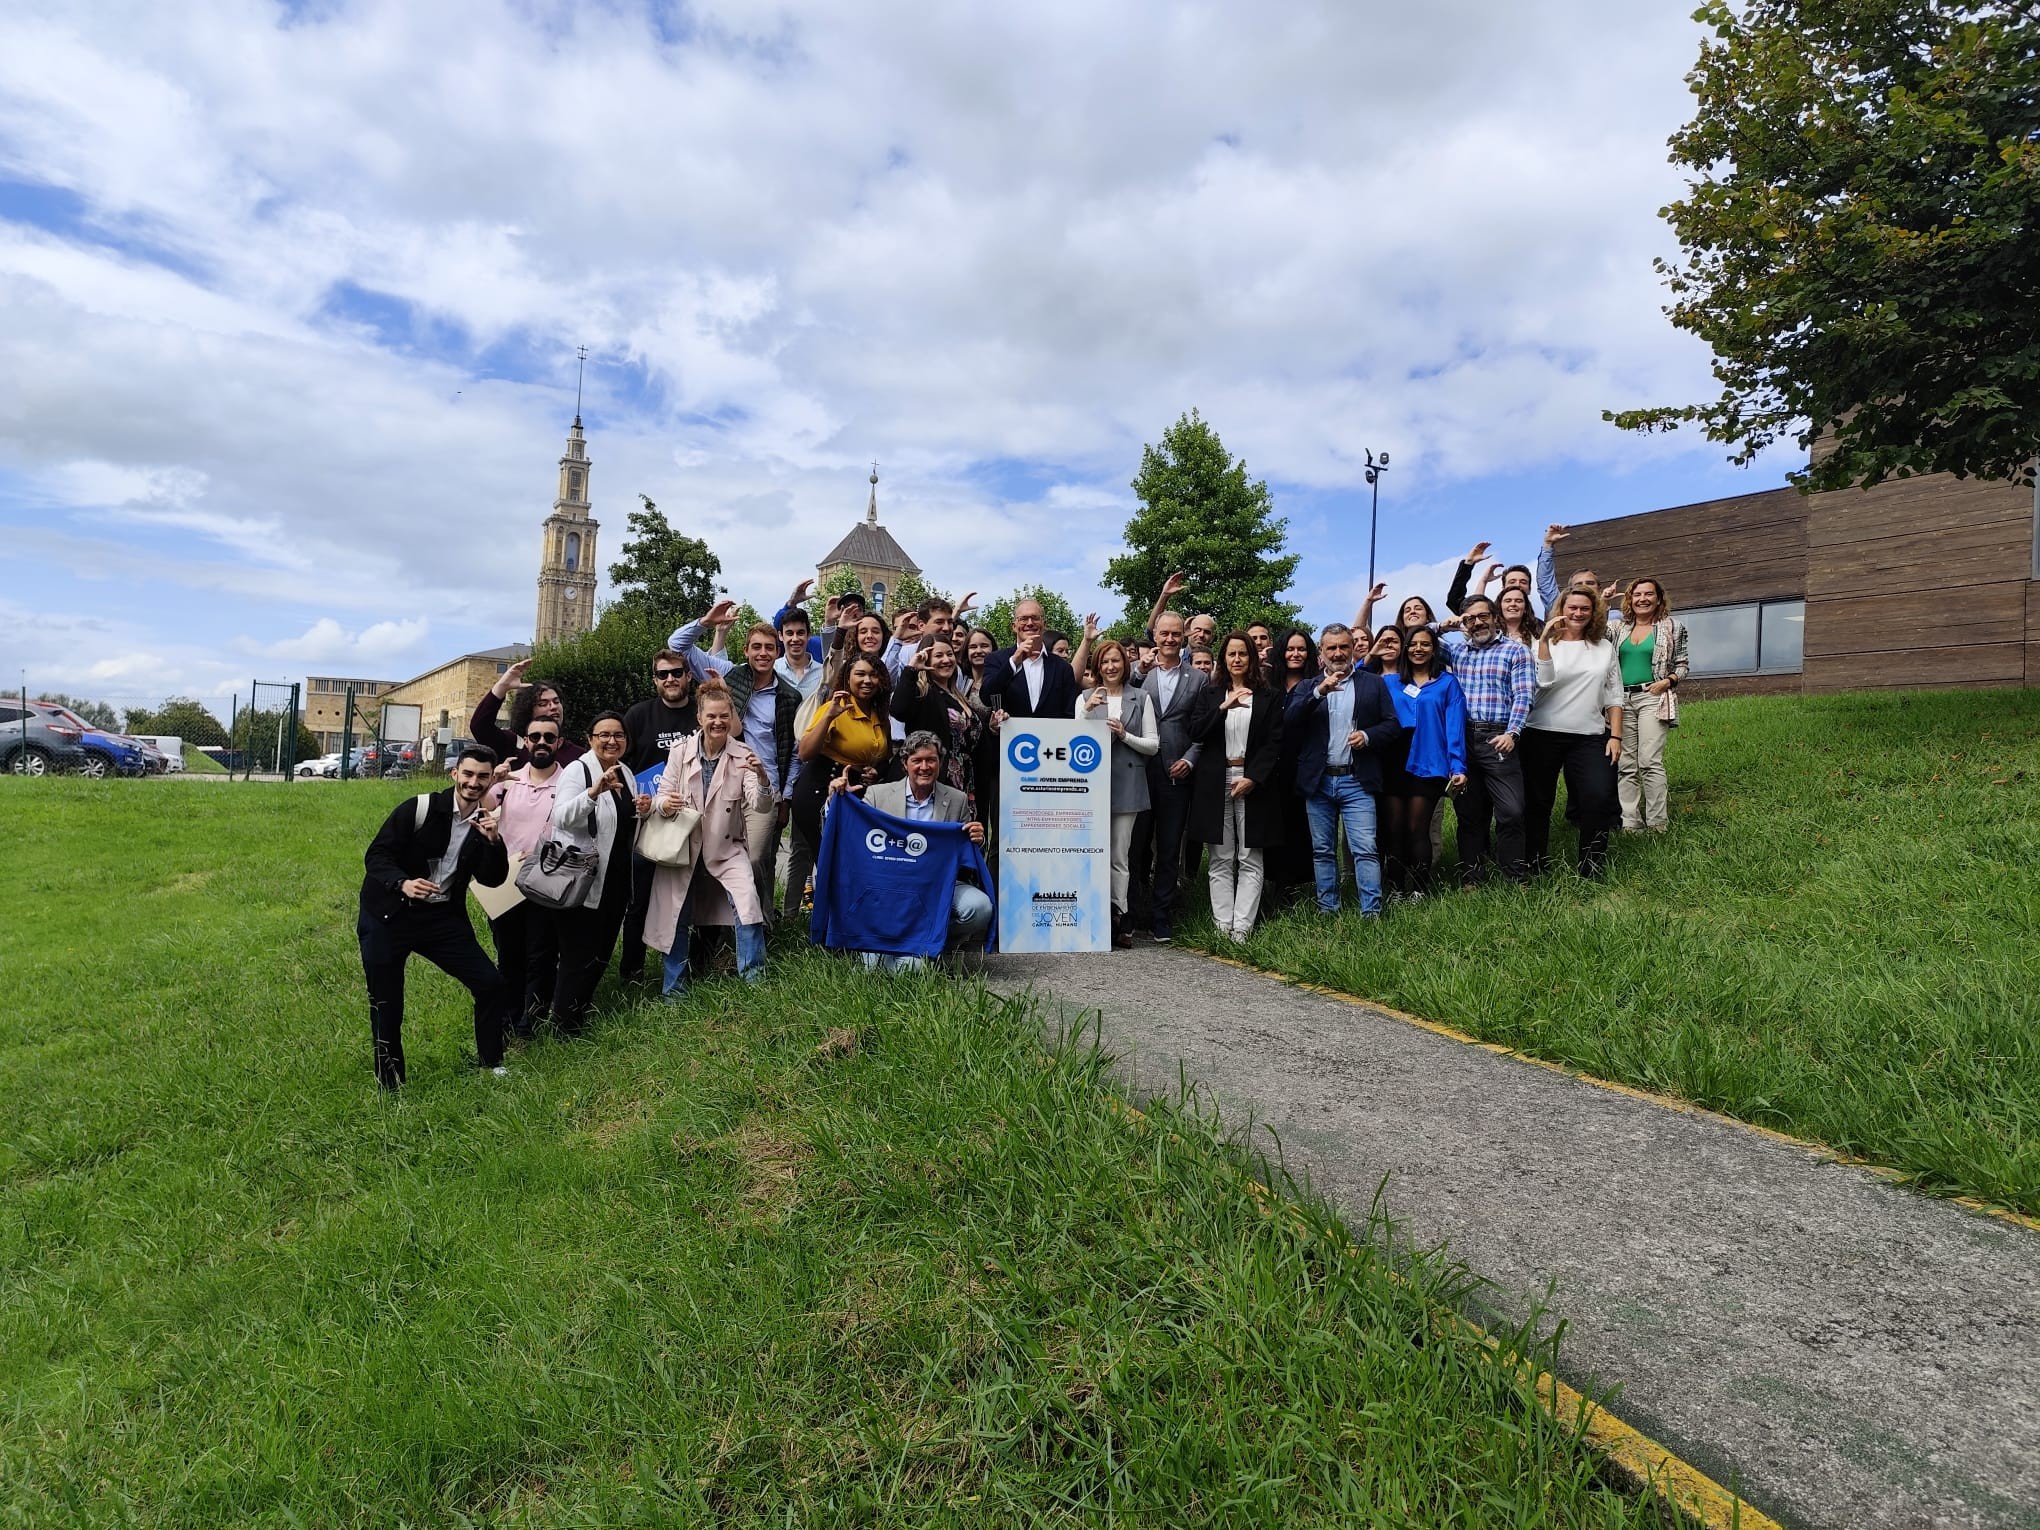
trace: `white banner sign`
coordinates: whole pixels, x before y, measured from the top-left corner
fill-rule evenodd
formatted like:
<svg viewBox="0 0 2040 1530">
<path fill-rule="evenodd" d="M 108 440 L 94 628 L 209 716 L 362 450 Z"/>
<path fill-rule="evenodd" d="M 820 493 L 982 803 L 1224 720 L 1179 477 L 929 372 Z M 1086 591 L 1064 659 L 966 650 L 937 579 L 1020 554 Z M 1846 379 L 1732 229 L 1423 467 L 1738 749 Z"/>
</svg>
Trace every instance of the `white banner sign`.
<svg viewBox="0 0 2040 1530">
<path fill-rule="evenodd" d="M 998 862 L 999 949 L 1010 952 L 1105 952 L 1110 948 L 1111 738 L 1103 723 L 1012 717 L 1001 727 Z"/>
</svg>

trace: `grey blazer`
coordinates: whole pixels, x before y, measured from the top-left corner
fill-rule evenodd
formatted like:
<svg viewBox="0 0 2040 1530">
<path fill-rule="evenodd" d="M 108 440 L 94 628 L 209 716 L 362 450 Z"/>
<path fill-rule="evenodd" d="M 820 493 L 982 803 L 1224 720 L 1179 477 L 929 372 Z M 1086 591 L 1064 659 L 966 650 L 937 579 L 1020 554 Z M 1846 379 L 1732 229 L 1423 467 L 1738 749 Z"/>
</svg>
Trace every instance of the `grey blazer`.
<svg viewBox="0 0 2040 1530">
<path fill-rule="evenodd" d="M 1111 812 L 1115 815 L 1148 811 L 1151 805 L 1147 768 L 1150 757 L 1142 755 L 1115 738 L 1111 747 Z M 1137 687 L 1128 687 L 1122 694 L 1121 722 L 1129 732 L 1144 732 L 1143 719 L 1153 700 Z M 1081 720 L 1105 720 L 1108 715 L 1107 707 L 1085 706 L 1079 714 Z"/>
<path fill-rule="evenodd" d="M 1185 760 L 1194 768 L 1202 747 L 1191 739 L 1190 724 L 1196 701 L 1208 682 L 1206 677 L 1191 665 L 1186 656 L 1179 665 L 1174 692 L 1169 705 L 1163 706 L 1159 684 L 1159 670 L 1150 670 L 1143 676 L 1140 687 L 1153 706 L 1161 746 L 1147 764 L 1151 778 L 1158 772 L 1165 775 L 1169 766 L 1179 759 Z"/>
<path fill-rule="evenodd" d="M 933 786 L 932 793 L 936 822 L 963 823 L 971 821 L 969 800 L 963 792 L 938 780 Z M 865 802 L 873 808 L 896 817 L 905 818 L 909 783 L 902 779 L 870 786 L 864 793 Z"/>
</svg>

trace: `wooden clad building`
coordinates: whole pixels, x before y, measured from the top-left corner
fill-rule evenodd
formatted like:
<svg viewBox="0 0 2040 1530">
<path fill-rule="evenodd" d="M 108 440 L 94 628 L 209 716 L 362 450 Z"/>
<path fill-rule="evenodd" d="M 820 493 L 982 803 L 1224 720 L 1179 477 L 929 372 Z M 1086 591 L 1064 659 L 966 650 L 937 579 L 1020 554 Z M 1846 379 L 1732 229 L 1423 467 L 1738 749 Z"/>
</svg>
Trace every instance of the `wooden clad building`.
<svg viewBox="0 0 2040 1530">
<path fill-rule="evenodd" d="M 1884 687 L 2040 685 L 2040 491 L 2027 487 L 1934 475 L 1809 496 L 1784 488 L 1575 526 L 1555 550 L 1559 581 L 1586 567 L 1621 584 L 1645 574 L 1661 578 L 1673 608 L 1691 631 L 1694 694 L 1819 691 Z"/>
</svg>

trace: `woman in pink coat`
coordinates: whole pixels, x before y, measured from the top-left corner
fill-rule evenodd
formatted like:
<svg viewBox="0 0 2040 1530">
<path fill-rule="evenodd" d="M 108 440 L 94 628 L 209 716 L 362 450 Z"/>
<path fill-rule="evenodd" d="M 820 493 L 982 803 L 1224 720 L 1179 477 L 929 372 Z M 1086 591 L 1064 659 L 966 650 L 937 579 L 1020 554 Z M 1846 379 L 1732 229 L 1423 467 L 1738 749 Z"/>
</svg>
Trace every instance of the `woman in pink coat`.
<svg viewBox="0 0 2040 1530">
<path fill-rule="evenodd" d="M 665 953 L 663 995 L 676 999 L 688 983 L 689 925 L 735 925 L 739 974 L 754 979 L 762 972 L 766 947 L 764 916 L 748 850 L 746 813 L 769 809 L 773 800 L 763 763 L 747 745 L 731 736 L 735 715 L 732 697 L 719 678 L 710 677 L 695 690 L 699 733 L 682 737 L 673 745 L 650 810 L 669 817 L 685 805 L 701 814 L 696 854 L 688 866 L 656 866 L 644 936 L 647 945 Z"/>
</svg>

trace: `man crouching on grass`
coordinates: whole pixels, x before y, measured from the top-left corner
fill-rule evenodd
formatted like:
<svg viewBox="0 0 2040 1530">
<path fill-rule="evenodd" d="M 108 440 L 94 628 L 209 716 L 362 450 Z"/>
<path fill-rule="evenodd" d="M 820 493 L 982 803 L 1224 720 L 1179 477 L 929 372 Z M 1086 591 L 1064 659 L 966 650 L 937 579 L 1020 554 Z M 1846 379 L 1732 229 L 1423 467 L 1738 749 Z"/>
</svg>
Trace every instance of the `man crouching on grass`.
<svg viewBox="0 0 2040 1530">
<path fill-rule="evenodd" d="M 472 995 L 478 1061 L 483 1068 L 503 1074 L 504 1012 L 500 974 L 473 934 L 464 897 L 470 878 L 486 886 L 500 886 L 509 868 L 496 817 L 481 806 L 498 759 L 494 750 L 470 746 L 453 769 L 451 789 L 403 801 L 385 821 L 366 852 L 357 929 L 369 998 L 374 1072 L 381 1087 L 393 1090 L 406 1080 L 402 1040 L 405 969 L 409 955 L 419 954 L 464 985 Z"/>
</svg>

